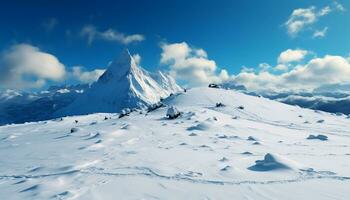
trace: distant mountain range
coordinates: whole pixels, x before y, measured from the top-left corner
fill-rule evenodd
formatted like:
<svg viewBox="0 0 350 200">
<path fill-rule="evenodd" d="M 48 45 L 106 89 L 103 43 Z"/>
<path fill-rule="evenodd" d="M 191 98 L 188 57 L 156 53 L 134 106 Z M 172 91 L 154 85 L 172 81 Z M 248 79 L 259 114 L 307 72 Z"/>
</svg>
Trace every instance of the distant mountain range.
<svg viewBox="0 0 350 200">
<path fill-rule="evenodd" d="M 332 113 L 340 113 L 350 115 L 350 84 L 343 84 L 341 85 L 337 84 L 325 85 L 314 90 L 309 92 L 285 92 L 259 91 L 261 92 L 254 91 L 250 91 L 243 86 L 236 83 L 231 82 L 227 82 L 220 85 L 220 87 L 228 89 L 232 89 L 237 90 L 250 95 L 257 96 L 262 96 L 274 100 L 288 104 L 293 105 L 297 105 L 301 107 L 324 111 Z"/>
<path fill-rule="evenodd" d="M 89 84 L 68 86 L 56 86 L 50 87 L 47 91 L 37 92 L 20 92 L 12 90 L 6 90 L 0 94 L 0 124 L 19 123 L 44 120 L 54 118 L 73 115 L 79 115 L 102 112 L 109 113 L 119 112 L 125 108 L 147 107 L 174 93 L 182 91 L 182 88 L 176 84 L 175 80 L 169 75 L 161 72 L 151 73 L 137 65 L 127 49 L 120 55 L 120 57 L 111 63 L 103 75 L 94 83 L 90 85 Z"/>
<path fill-rule="evenodd" d="M 82 115 L 94 113 L 116 113 L 125 108 L 145 108 L 156 103 L 172 94 L 177 93 L 183 90 L 170 75 L 161 72 L 151 73 L 147 71 L 138 65 L 130 54 L 126 49 L 118 58 L 111 63 L 103 75 L 95 82 L 91 84 L 52 86 L 47 90 L 39 92 L 21 92 L 13 90 L 7 90 L 0 92 L 0 124 L 19 123 L 44 120 L 66 116 L 77 115 Z M 221 87 L 238 91 L 255 96 L 261 96 L 281 102 L 306 108 L 334 113 L 350 114 L 350 84 L 336 85 L 327 85 L 316 89 L 312 92 L 253 92 L 248 90 L 242 85 L 231 82 L 227 82 L 219 85 Z"/>
</svg>

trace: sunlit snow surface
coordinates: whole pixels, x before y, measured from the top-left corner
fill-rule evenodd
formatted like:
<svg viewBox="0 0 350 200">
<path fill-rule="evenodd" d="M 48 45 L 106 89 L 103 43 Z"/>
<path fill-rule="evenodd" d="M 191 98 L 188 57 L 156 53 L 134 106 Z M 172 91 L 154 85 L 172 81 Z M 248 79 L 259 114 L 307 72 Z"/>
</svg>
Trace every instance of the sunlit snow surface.
<svg viewBox="0 0 350 200">
<path fill-rule="evenodd" d="M 350 199 L 350 120 L 343 116 L 338 116 L 287 105 L 262 98 L 249 96 L 237 92 L 221 89 L 197 88 L 169 98 L 164 103 L 170 106 L 174 106 L 182 113 L 180 117 L 170 120 L 165 117 L 168 107 L 163 107 L 149 113 L 138 111 L 119 119 L 117 114 L 95 114 L 34 123 L 0 126 L 0 199 L 131 199 L 319 199 Z M 327 136 L 329 140 L 307 139 L 310 134 Z M 216 103 L 224 104 L 216 107 Z"/>
</svg>

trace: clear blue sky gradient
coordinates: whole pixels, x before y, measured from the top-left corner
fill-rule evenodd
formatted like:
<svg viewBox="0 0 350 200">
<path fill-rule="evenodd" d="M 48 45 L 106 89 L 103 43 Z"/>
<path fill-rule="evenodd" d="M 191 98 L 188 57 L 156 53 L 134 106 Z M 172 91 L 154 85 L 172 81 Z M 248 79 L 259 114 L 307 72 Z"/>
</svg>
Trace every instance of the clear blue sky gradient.
<svg viewBox="0 0 350 200">
<path fill-rule="evenodd" d="M 137 33 L 145 35 L 146 40 L 137 44 L 127 45 L 131 52 L 138 53 L 142 56 L 142 66 L 149 70 L 160 69 L 159 63 L 161 50 L 159 46 L 160 42 L 172 43 L 185 41 L 189 44 L 206 50 L 210 58 L 216 61 L 219 67 L 224 67 L 232 74 L 239 72 L 242 66 L 255 67 L 260 63 L 265 62 L 275 65 L 279 53 L 289 48 L 300 48 L 313 51 L 320 56 L 327 54 L 346 56 L 350 53 L 350 1 L 344 0 L 337 0 L 348 10 L 344 12 L 337 12 L 324 17 L 312 27 L 321 29 L 326 26 L 330 28 L 326 37 L 321 39 L 312 39 L 312 32 L 307 30 L 301 33 L 298 37 L 293 39 L 288 36 L 283 25 L 295 8 L 306 8 L 313 5 L 319 8 L 332 4 L 332 0 L 291 0 L 287 1 L 275 0 L 262 1 L 258 0 L 219 0 L 215 1 L 203 0 L 187 0 L 167 1 L 161 0 L 141 1 L 65 0 L 56 1 L 42 0 L 24 1 L 13 0 L 11 1 L 2 1 L 0 7 L 0 50 L 4 51 L 14 44 L 23 43 L 28 43 L 54 55 L 68 68 L 75 65 L 82 65 L 89 69 L 100 68 L 105 68 L 108 62 L 118 55 L 125 45 L 114 42 L 99 40 L 94 41 L 92 45 L 88 45 L 86 38 L 82 38 L 79 34 L 83 26 L 90 24 L 94 25 L 100 30 L 111 28 L 127 34 L 133 34 Z M 44 24 L 51 18 L 56 18 L 58 23 L 51 31 L 46 31 Z"/>
</svg>

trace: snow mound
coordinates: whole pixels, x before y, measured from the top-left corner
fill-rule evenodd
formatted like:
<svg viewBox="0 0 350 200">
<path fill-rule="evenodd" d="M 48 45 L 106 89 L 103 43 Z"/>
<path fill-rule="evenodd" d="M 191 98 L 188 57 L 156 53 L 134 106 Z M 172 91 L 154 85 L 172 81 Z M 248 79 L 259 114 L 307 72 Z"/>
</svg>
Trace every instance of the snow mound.
<svg viewBox="0 0 350 200">
<path fill-rule="evenodd" d="M 312 134 L 308 136 L 307 139 L 312 140 L 313 139 L 317 139 L 323 141 L 329 140 L 327 139 L 329 138 L 325 135 L 320 134 L 318 135 L 312 135 Z"/>
<path fill-rule="evenodd" d="M 180 112 L 178 111 L 176 107 L 172 106 L 168 108 L 166 115 L 169 119 L 174 119 L 178 117 L 179 115 L 180 117 Z"/>
<path fill-rule="evenodd" d="M 262 160 L 256 160 L 254 165 L 248 168 L 249 170 L 256 171 L 265 171 L 284 170 L 289 170 L 295 168 L 295 163 L 280 156 L 274 154 L 268 153 L 264 156 L 264 159 Z"/>
<path fill-rule="evenodd" d="M 211 125 L 208 123 L 206 122 L 202 122 L 196 125 L 192 126 L 191 126 L 186 129 L 189 131 L 197 131 L 195 130 L 200 131 L 206 131 L 210 129 Z"/>
<path fill-rule="evenodd" d="M 147 107 L 158 102 L 163 98 L 167 97 L 172 94 L 182 91 L 181 89 L 171 77 L 160 72 L 156 74 L 151 74 L 136 64 L 133 58 L 130 54 L 128 50 L 125 50 L 117 60 L 113 61 L 103 75 L 93 84 L 89 90 L 71 104 L 55 113 L 56 116 L 77 115 L 87 114 L 100 112 L 109 113 L 113 113 L 121 111 L 124 108 L 134 108 Z"/>
</svg>

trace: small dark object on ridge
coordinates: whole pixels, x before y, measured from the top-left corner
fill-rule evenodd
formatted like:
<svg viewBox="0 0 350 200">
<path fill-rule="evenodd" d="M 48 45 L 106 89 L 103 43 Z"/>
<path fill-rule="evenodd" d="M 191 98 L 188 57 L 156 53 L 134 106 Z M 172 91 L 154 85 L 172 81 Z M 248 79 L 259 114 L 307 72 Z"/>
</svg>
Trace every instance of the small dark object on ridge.
<svg viewBox="0 0 350 200">
<path fill-rule="evenodd" d="M 220 102 L 218 102 L 217 104 L 216 102 L 216 107 L 224 107 L 224 104 Z"/>
<path fill-rule="evenodd" d="M 78 120 L 75 120 L 75 123 L 78 123 Z"/>
<path fill-rule="evenodd" d="M 153 104 L 148 107 L 147 110 L 148 113 L 153 111 L 157 109 L 165 106 L 163 103 L 159 102 L 160 103 Z"/>
<path fill-rule="evenodd" d="M 127 108 L 125 109 L 123 109 L 119 115 L 118 118 L 121 118 L 125 116 L 129 116 L 129 114 L 133 111 L 131 109 Z"/>
<path fill-rule="evenodd" d="M 328 140 L 328 137 L 324 135 L 318 134 L 320 135 L 315 136 L 317 135 L 310 135 L 305 139 L 310 139 L 308 140 L 313 139 L 318 139 L 322 141 L 324 141 Z"/>
<path fill-rule="evenodd" d="M 219 85 L 213 83 L 209 84 L 208 88 L 209 87 L 210 88 L 219 88 Z"/>
<path fill-rule="evenodd" d="M 78 131 L 78 128 L 71 128 L 70 133 L 73 133 Z"/>
<path fill-rule="evenodd" d="M 175 107 L 171 106 L 172 107 L 169 107 L 166 114 L 167 118 L 172 119 L 174 119 L 180 116 L 181 114 Z"/>
<path fill-rule="evenodd" d="M 244 106 L 239 106 L 238 109 L 244 110 Z"/>
<path fill-rule="evenodd" d="M 105 116 L 104 120 L 108 120 L 108 118 L 109 117 Z"/>
</svg>

